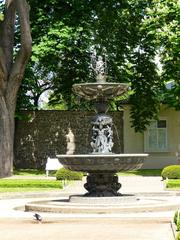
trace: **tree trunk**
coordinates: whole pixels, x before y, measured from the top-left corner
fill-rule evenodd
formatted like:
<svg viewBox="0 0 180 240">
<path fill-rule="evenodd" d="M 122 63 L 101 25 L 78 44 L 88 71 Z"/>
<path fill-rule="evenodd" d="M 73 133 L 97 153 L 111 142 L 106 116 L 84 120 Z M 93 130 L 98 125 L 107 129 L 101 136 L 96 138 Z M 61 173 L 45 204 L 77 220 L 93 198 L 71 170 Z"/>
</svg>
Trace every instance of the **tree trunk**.
<svg viewBox="0 0 180 240">
<path fill-rule="evenodd" d="M 4 20 L 0 26 L 0 177 L 6 177 L 12 175 L 13 165 L 13 161 L 14 153 L 13 155 L 14 132 L 14 116 L 16 105 L 17 94 L 22 80 L 26 64 L 31 54 L 31 38 L 29 20 L 29 7 L 26 0 L 8 0 L 6 9 L 4 15 Z M 14 58 L 14 37 L 15 21 L 16 15 L 18 15 L 21 29 L 20 46 L 19 52 L 16 54 L 15 61 Z"/>
<path fill-rule="evenodd" d="M 10 176 L 12 171 L 13 153 L 13 149 L 12 140 L 13 142 L 12 135 L 10 129 L 11 129 L 10 124 L 10 116 L 7 108 L 6 103 L 3 97 L 1 95 L 0 100 L 0 177 L 5 177 Z"/>
</svg>

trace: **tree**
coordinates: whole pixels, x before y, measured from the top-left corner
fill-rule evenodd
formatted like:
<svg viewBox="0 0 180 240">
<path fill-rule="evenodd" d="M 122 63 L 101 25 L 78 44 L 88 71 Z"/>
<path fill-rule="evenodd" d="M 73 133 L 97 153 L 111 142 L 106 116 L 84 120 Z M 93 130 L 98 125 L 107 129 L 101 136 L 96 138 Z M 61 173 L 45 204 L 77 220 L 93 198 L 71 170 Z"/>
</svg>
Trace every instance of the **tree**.
<svg viewBox="0 0 180 240">
<path fill-rule="evenodd" d="M 42 6 L 42 4 L 35 3 L 33 13 L 37 12 L 36 16 L 32 16 L 33 21 L 38 23 L 32 28 L 35 43 L 32 56 L 42 63 L 52 71 L 56 71 L 56 77 L 53 82 L 52 88 L 54 92 L 51 103 L 57 103 L 63 100 L 68 103 L 69 110 L 73 107 L 72 101 L 73 97 L 71 90 L 73 83 L 95 81 L 90 66 L 91 61 L 90 57 L 93 50 L 107 59 L 109 81 L 122 82 L 128 82 L 131 86 L 133 94 L 130 99 L 132 107 L 131 115 L 133 120 L 132 124 L 137 131 L 144 130 L 146 126 L 157 113 L 159 104 L 159 100 L 158 95 L 160 86 L 157 71 L 157 67 L 154 62 L 156 51 L 156 46 L 152 41 L 152 37 L 148 35 L 148 31 L 143 27 L 146 10 L 150 5 L 148 1 L 134 0 L 128 1 L 126 0 L 122 1 L 112 0 L 107 2 L 94 0 L 92 1 L 78 0 L 70 2 L 65 0 L 58 4 L 56 0 L 47 5 Z M 64 9 L 61 15 L 57 16 L 57 8 L 60 12 Z M 48 22 L 47 26 L 44 22 Z"/>
<path fill-rule="evenodd" d="M 149 1 L 134 0 L 126 1 L 117 1 L 113 0 L 108 2 L 100 1 L 98 4 L 94 12 L 94 16 L 96 16 L 96 20 L 94 28 L 94 38 L 101 54 L 104 51 L 107 56 L 109 68 L 108 74 L 110 75 L 111 79 L 117 82 L 129 82 L 131 89 L 131 95 L 129 99 L 131 106 L 131 111 L 132 125 L 136 131 L 144 131 L 152 119 L 157 116 L 160 104 L 159 95 L 161 84 L 158 74 L 158 69 L 155 63 L 156 51 L 157 45 L 153 42 L 153 38 L 148 33 L 148 29 L 144 28 L 144 20 L 146 16 L 146 9 L 151 5 Z"/>
<path fill-rule="evenodd" d="M 90 55 L 94 49 L 98 54 L 107 57 L 109 81 L 124 82 L 129 83 L 132 89 L 130 99 L 131 109 L 132 125 L 136 131 L 143 131 L 152 119 L 157 117 L 162 95 L 165 91 L 164 84 L 166 80 L 176 79 L 175 89 L 172 93 L 176 95 L 176 104 L 179 100 L 178 65 L 178 9 L 178 0 L 154 0 L 150 1 L 134 0 L 111 0 L 107 1 L 91 0 L 76 0 L 72 1 L 64 0 L 60 1 L 56 0 L 51 1 L 45 0 L 42 2 L 35 0 L 29 0 L 32 8 L 31 14 L 33 43 L 33 55 L 31 65 L 33 70 L 35 65 L 42 66 L 48 71 L 54 74 L 52 85 L 53 94 L 51 100 L 52 104 L 58 103 L 62 101 L 66 102 L 69 110 L 75 106 L 71 102 L 75 100 L 71 90 L 73 83 L 93 81 L 95 80 L 90 67 Z M 155 60 L 158 54 L 164 71 L 160 74 Z"/>
<path fill-rule="evenodd" d="M 47 71 L 50 69 L 43 67 L 45 66 L 39 66 L 39 64 L 35 63 L 32 64 L 32 61 L 29 61 L 25 70 L 25 77 L 20 87 L 18 94 L 16 110 L 17 114 L 21 109 L 32 110 L 37 110 L 39 109 L 40 99 L 43 93 L 52 88 L 52 84 L 53 80 L 55 77 L 53 72 L 51 72 Z"/>
<path fill-rule="evenodd" d="M 150 7 L 146 8 L 146 19 L 144 20 L 143 27 L 147 29 L 149 36 L 151 36 L 153 42 L 156 46 L 157 51 L 162 68 L 160 76 L 162 84 L 162 100 L 170 106 L 175 108 L 176 110 L 180 110 L 180 62 L 179 58 L 180 40 L 179 42 L 180 36 L 180 29 L 179 25 L 180 13 L 180 4 L 178 0 L 162 0 L 164 1 L 157 0 L 153 0 Z M 175 85 L 170 89 L 165 88 L 166 83 L 171 81 Z"/>
<path fill-rule="evenodd" d="M 14 129 L 14 116 L 16 107 L 16 103 L 17 95 L 23 76 L 26 64 L 31 54 L 31 37 L 29 19 L 29 6 L 25 0 L 8 0 L 4 9 L 3 21 L 0 22 L 0 154 L 0 177 L 6 177 L 11 175 L 13 164 L 13 151 Z M 15 40 L 16 22 L 19 21 L 21 35 L 20 38 L 20 43 L 16 43 Z"/>
<path fill-rule="evenodd" d="M 32 37 L 33 37 L 33 45 L 31 61 L 25 73 L 25 79 L 19 93 L 19 99 L 18 103 L 19 108 L 24 108 L 24 104 L 22 100 L 27 99 L 27 89 L 32 88 L 32 78 L 34 83 L 33 88 L 35 95 L 38 95 L 39 90 L 36 86 L 42 78 L 36 74 L 37 71 L 42 72 L 42 70 L 50 73 L 54 76 L 51 79 L 51 88 L 54 92 L 51 97 L 51 104 L 58 103 L 63 100 L 69 109 L 73 108 L 72 99 L 72 84 L 74 83 L 86 81 L 90 78 L 89 71 L 90 53 L 90 38 L 89 18 L 90 14 L 87 2 L 83 0 L 71 2 L 65 1 L 50 1 L 46 0 L 42 2 L 36 0 L 30 1 L 31 7 Z M 32 109 L 37 108 L 29 103 L 29 107 Z M 29 72 L 31 72 L 31 81 L 29 77 Z"/>
</svg>

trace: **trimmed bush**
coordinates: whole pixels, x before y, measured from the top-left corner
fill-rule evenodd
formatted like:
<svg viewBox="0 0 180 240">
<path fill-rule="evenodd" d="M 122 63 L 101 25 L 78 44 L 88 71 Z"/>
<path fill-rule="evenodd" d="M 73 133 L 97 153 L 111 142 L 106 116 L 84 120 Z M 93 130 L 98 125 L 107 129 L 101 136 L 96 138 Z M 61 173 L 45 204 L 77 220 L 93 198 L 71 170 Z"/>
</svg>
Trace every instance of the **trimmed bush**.
<svg viewBox="0 0 180 240">
<path fill-rule="evenodd" d="M 168 178 L 169 179 L 180 179 L 180 165 L 170 165 L 172 166 L 168 166 L 163 169 L 161 173 L 162 178 L 164 179 Z"/>
<path fill-rule="evenodd" d="M 168 181 L 166 181 L 166 188 L 176 189 L 179 190 L 180 188 L 180 179 L 168 179 Z"/>
<path fill-rule="evenodd" d="M 59 169 L 56 173 L 56 179 L 59 180 L 82 180 L 83 174 L 84 173 L 79 172 L 71 171 L 67 169 L 63 168 Z"/>
<path fill-rule="evenodd" d="M 179 232 L 176 237 L 176 240 L 180 240 L 180 232 Z"/>
</svg>

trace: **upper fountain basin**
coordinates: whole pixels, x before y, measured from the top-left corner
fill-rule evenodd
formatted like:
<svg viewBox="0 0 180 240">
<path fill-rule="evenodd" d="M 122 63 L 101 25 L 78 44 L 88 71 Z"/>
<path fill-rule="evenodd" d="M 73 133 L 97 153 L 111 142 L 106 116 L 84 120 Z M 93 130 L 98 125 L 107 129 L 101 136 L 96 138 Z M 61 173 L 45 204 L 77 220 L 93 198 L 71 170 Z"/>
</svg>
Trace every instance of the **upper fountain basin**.
<svg viewBox="0 0 180 240">
<path fill-rule="evenodd" d="M 80 155 L 77 154 L 73 155 L 57 155 L 57 157 L 62 165 L 66 168 L 73 171 L 92 172 L 115 172 L 131 170 L 135 170 L 141 168 L 143 164 L 144 160 L 148 155 L 149 154 L 78 154 Z"/>
<path fill-rule="evenodd" d="M 128 84 L 122 83 L 117 83 L 100 81 L 98 82 L 92 83 L 88 83 L 74 84 L 73 87 L 73 91 L 79 96 L 87 100 L 103 99 L 105 100 L 112 99 L 115 97 L 123 95 L 126 91 L 127 92 L 129 87 Z"/>
</svg>

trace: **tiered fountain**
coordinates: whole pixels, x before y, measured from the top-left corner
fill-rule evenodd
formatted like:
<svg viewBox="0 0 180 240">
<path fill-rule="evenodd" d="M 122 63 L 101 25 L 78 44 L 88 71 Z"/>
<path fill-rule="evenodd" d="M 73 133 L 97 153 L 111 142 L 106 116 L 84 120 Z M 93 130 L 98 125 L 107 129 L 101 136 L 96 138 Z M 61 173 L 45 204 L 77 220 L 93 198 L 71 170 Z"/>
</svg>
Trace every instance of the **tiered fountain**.
<svg viewBox="0 0 180 240">
<path fill-rule="evenodd" d="M 60 213 L 85 213 L 102 214 L 137 213 L 143 213 L 161 211 L 167 211 L 178 208 L 180 199 L 176 196 L 176 202 L 173 196 L 169 196 L 159 195 L 159 193 L 149 193 L 149 196 L 142 193 L 119 194 L 118 191 L 121 186 L 116 175 L 117 172 L 131 170 L 140 168 L 142 166 L 144 158 L 148 156 L 148 154 L 118 154 L 112 153 L 113 142 L 112 119 L 107 113 L 107 101 L 117 96 L 120 96 L 128 90 L 128 86 L 126 84 L 118 83 L 107 83 L 104 65 L 102 59 L 98 59 L 95 70 L 97 77 L 97 83 L 75 84 L 73 87 L 74 92 L 78 95 L 89 100 L 93 100 L 96 108 L 97 114 L 91 121 L 92 127 L 92 142 L 91 140 L 92 153 L 88 154 L 73 154 L 69 151 L 70 154 L 62 155 L 57 156 L 59 160 L 64 166 L 65 168 L 76 171 L 88 172 L 87 181 L 84 186 L 88 192 L 84 195 L 73 195 L 66 197 L 60 197 L 58 192 L 57 198 L 43 200 L 27 203 L 25 206 L 25 211 Z"/>
<path fill-rule="evenodd" d="M 142 166 L 144 159 L 149 154 L 116 154 L 112 152 L 113 142 L 113 122 L 112 117 L 106 114 L 108 107 L 108 100 L 112 99 L 123 94 L 128 91 L 128 85 L 123 83 L 118 83 L 106 82 L 106 69 L 105 64 L 102 59 L 102 57 L 99 57 L 95 65 L 94 70 L 96 74 L 96 83 L 85 83 L 73 85 L 73 91 L 79 96 L 85 99 L 93 101 L 97 114 L 93 117 L 91 122 L 92 128 L 92 140 L 90 144 L 92 148 L 92 153 L 88 154 L 84 154 L 56 155 L 65 168 L 75 171 L 88 172 L 87 182 L 84 186 L 87 191 L 86 196 L 98 197 L 119 196 L 118 190 L 120 189 L 121 185 L 118 180 L 117 172 L 138 169 Z"/>
</svg>

